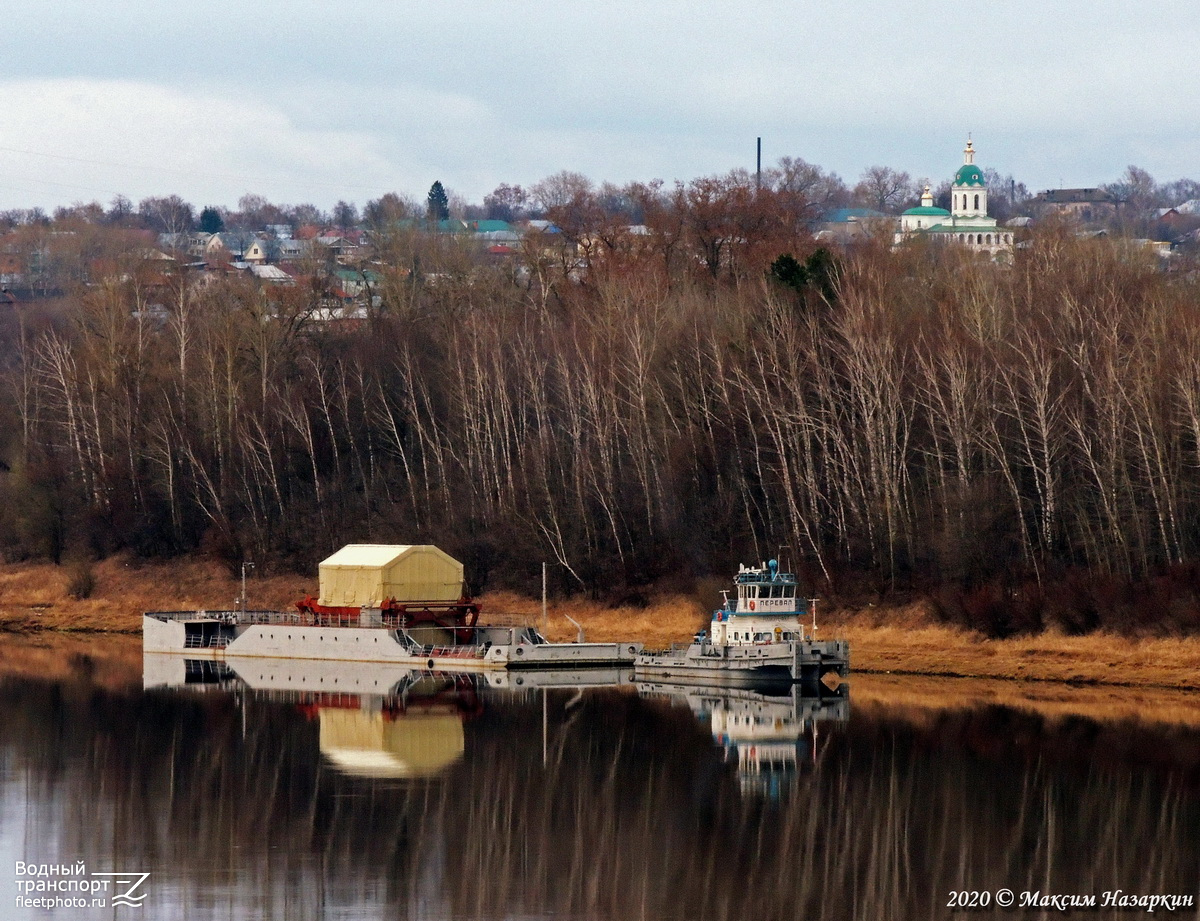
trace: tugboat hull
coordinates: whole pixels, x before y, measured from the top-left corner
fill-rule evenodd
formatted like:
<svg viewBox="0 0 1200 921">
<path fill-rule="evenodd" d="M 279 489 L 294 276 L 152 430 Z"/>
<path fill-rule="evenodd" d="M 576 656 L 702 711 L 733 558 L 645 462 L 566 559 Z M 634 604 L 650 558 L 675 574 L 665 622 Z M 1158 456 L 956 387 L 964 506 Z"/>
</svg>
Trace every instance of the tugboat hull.
<svg viewBox="0 0 1200 921">
<path fill-rule="evenodd" d="M 638 680 L 668 678 L 676 681 L 746 687 L 769 683 L 801 683 L 807 686 L 814 686 L 830 673 L 844 678 L 849 672 L 849 648 L 845 641 L 794 641 L 754 645 L 723 645 L 696 642 L 685 648 L 662 652 L 644 652 L 635 658 L 635 673 Z"/>
</svg>

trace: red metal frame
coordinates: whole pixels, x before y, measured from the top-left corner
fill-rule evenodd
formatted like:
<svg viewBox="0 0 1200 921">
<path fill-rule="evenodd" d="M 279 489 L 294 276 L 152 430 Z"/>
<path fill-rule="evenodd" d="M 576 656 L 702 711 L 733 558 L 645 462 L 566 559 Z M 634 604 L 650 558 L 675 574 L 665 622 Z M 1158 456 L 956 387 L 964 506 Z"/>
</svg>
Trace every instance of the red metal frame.
<svg viewBox="0 0 1200 921">
<path fill-rule="evenodd" d="M 446 685 L 429 694 L 403 695 L 397 698 L 388 698 L 381 711 L 386 720 L 395 721 L 410 712 L 426 712 L 436 710 L 457 710 L 465 720 L 478 716 L 483 710 L 482 701 L 470 676 L 450 673 L 436 673 L 447 681 Z M 316 720 L 321 709 L 362 709 L 364 694 L 318 692 L 312 694 L 295 708 L 311 720 Z"/>
<path fill-rule="evenodd" d="M 386 599 L 380 606 L 383 622 L 390 626 L 434 625 L 454 632 L 456 639 L 463 641 L 470 641 L 480 613 L 480 604 L 464 595 L 456 602 L 434 601 L 399 602 L 393 598 Z M 323 605 L 309 594 L 295 604 L 300 613 L 314 617 L 335 617 L 347 622 L 359 619 L 362 609 L 357 607 L 340 607 Z"/>
</svg>

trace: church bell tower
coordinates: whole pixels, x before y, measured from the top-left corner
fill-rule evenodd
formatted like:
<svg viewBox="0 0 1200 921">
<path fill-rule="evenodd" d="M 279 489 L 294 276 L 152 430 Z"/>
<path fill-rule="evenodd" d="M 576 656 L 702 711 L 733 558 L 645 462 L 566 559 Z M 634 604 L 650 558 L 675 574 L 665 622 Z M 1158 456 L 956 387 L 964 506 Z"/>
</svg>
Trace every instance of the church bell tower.
<svg viewBox="0 0 1200 921">
<path fill-rule="evenodd" d="M 955 218 L 968 218 L 983 217 L 987 215 L 987 191 L 983 173 L 974 163 L 975 150 L 969 136 L 964 152 L 964 163 L 956 173 L 951 192 L 952 214 Z"/>
</svg>

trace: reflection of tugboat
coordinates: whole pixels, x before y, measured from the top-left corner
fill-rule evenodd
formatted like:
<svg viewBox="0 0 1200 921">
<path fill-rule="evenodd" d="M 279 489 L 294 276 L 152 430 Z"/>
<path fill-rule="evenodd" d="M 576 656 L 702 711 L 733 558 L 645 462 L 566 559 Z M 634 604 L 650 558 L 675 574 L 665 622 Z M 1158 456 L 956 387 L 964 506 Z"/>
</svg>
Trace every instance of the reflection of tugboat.
<svg viewBox="0 0 1200 921">
<path fill-rule="evenodd" d="M 814 627 L 807 633 L 801 619 L 803 612 L 795 575 L 778 571 L 778 563 L 774 559 L 760 568 L 740 567 L 735 581 L 736 599 L 726 598 L 722 607 L 714 611 L 709 631 L 699 634 L 691 645 L 662 652 L 645 652 L 634 659 L 637 678 L 662 678 L 731 685 L 760 684 L 767 681 L 801 682 L 811 689 L 829 672 L 844 677 L 849 674 L 849 644 L 840 640 L 817 641 Z"/>
<path fill-rule="evenodd" d="M 772 693 L 770 688 L 705 688 L 690 686 L 638 683 L 642 696 L 662 695 L 687 704 L 699 720 L 708 723 L 714 740 L 723 750 L 726 762 L 736 764 L 743 793 L 777 799 L 784 793 L 799 770 L 815 762 L 818 754 L 818 723 L 822 721 L 845 722 L 849 716 L 848 685 L 839 686 L 838 691 L 806 696 L 797 685 Z"/>
</svg>

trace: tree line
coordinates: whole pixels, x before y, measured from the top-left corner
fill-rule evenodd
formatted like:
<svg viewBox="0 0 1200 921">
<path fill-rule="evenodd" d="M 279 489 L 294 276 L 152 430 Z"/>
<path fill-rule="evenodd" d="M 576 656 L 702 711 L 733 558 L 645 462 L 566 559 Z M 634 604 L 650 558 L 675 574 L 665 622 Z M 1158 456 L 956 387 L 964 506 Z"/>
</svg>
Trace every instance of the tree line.
<svg viewBox="0 0 1200 921">
<path fill-rule="evenodd" d="M 434 542 L 466 562 L 473 587 L 529 587 L 542 560 L 553 561 L 558 590 L 633 598 L 651 586 L 689 586 L 746 562 L 780 555 L 819 594 L 852 597 L 935 595 L 946 616 L 996 634 L 1043 628 L 1191 629 L 1197 622 L 1200 472 L 1200 322 L 1194 274 L 1164 272 L 1139 249 L 1048 225 L 1034 231 L 1006 267 L 950 246 L 892 245 L 880 238 L 835 253 L 819 248 L 804 223 L 812 199 L 778 187 L 762 192 L 746 177 L 640 190 L 638 204 L 650 233 L 634 236 L 597 206 L 594 193 L 569 195 L 552 212 L 563 239 L 527 241 L 518 267 L 474 264 L 450 241 L 405 230 L 380 239 L 376 298 L 361 321 L 319 321 L 320 292 L 127 264 L 125 270 L 78 288 L 59 305 L 21 303 L 4 312 L 0 549 L 8 558 L 94 556 L 124 549 L 151 556 L 203 551 L 307 571 L 344 541 Z"/>
<path fill-rule="evenodd" d="M 234 206 L 208 204 L 198 207 L 177 194 L 145 197 L 136 203 L 123 194 L 115 195 L 106 207 L 98 201 L 78 202 L 48 211 L 40 207 L 0 210 L 0 231 L 26 226 L 77 225 L 146 230 L 157 233 L 214 232 L 225 230 L 259 231 L 271 226 L 381 229 L 396 221 L 427 218 L 492 219 L 513 222 L 546 218 L 575 199 L 590 198 L 607 216 L 636 224 L 642 221 L 641 200 L 647 187 L 662 188 L 662 182 L 597 183 L 581 173 L 563 169 L 526 187 L 504 181 L 479 201 L 472 201 L 435 181 L 423 197 L 390 191 L 360 206 L 343 200 L 326 209 L 309 202 L 293 204 L 273 202 L 261 194 L 245 193 Z M 786 156 L 757 176 L 736 168 L 724 177 L 696 180 L 747 183 L 782 194 L 803 196 L 816 217 L 838 208 L 859 207 L 893 215 L 918 204 L 925 186 L 930 185 L 937 206 L 950 208 L 951 181 L 948 177 L 924 177 L 884 165 L 867 166 L 856 181 L 848 182 L 838 174 L 798 157 Z M 1118 207 L 1108 220 L 1115 230 L 1143 232 L 1153 227 L 1153 210 L 1200 199 L 1200 182 L 1189 178 L 1160 182 L 1143 168 L 1132 164 L 1117 179 L 1100 186 Z M 1037 215 L 1038 203 L 1026 183 L 990 167 L 985 170 L 992 215 L 1002 221 L 1016 215 Z"/>
</svg>

